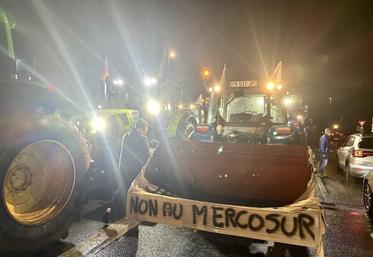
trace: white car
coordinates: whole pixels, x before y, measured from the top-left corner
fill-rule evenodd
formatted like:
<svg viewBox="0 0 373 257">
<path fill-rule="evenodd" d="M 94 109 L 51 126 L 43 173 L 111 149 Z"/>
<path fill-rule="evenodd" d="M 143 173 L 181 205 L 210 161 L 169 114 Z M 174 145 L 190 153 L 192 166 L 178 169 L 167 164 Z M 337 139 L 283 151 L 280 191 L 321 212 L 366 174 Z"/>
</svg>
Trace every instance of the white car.
<svg viewBox="0 0 373 257">
<path fill-rule="evenodd" d="M 337 152 L 338 158 L 338 167 L 342 169 L 345 172 L 347 181 L 350 176 L 362 178 L 365 178 L 369 172 L 373 171 L 373 135 L 351 134 L 347 139 L 343 145 L 339 148 Z"/>
</svg>

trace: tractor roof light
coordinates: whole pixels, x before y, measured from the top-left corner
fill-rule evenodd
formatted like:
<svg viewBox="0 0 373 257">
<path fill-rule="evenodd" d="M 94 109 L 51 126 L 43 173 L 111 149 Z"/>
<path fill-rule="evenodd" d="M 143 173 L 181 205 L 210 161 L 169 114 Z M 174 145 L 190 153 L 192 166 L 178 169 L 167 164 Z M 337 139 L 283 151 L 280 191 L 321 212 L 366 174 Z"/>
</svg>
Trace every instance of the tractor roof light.
<svg viewBox="0 0 373 257">
<path fill-rule="evenodd" d="M 150 87 L 155 85 L 159 82 L 158 81 L 156 78 L 152 77 L 146 77 L 143 81 L 146 86 Z"/>
<path fill-rule="evenodd" d="M 269 91 L 271 91 L 276 88 L 274 87 L 276 86 L 274 82 L 270 81 L 271 82 L 268 82 L 266 86 Z"/>
<path fill-rule="evenodd" d="M 123 86 L 124 84 L 124 80 L 122 79 L 115 79 L 114 81 L 113 79 L 113 84 L 116 86 Z"/>
</svg>

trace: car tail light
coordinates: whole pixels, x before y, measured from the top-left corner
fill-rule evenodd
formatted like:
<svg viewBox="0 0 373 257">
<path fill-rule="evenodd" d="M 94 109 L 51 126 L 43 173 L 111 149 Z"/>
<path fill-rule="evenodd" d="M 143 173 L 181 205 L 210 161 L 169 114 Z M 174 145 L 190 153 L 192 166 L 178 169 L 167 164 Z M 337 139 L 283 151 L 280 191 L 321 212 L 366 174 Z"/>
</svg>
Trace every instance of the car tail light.
<svg viewBox="0 0 373 257">
<path fill-rule="evenodd" d="M 369 156 L 373 156 L 373 152 L 364 151 L 360 150 L 354 150 L 352 154 L 355 157 L 361 157 L 363 158 Z"/>
<path fill-rule="evenodd" d="M 289 127 L 276 127 L 275 130 L 278 136 L 279 135 L 288 135 L 292 133 L 292 129 Z"/>
<path fill-rule="evenodd" d="M 208 133 L 209 129 L 209 126 L 197 126 L 196 129 L 197 132 L 202 133 Z"/>
</svg>

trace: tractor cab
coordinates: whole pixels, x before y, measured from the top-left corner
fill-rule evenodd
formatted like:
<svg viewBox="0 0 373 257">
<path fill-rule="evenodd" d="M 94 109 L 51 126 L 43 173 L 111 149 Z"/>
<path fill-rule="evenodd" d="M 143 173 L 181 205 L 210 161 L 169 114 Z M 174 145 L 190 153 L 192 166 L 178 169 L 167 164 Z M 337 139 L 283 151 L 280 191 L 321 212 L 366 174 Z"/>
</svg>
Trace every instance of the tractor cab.
<svg viewBox="0 0 373 257">
<path fill-rule="evenodd" d="M 194 138 L 200 141 L 218 141 L 234 143 L 251 143 L 255 144 L 278 143 L 284 143 L 288 144 L 297 141 L 298 134 L 295 128 L 288 126 L 288 115 L 287 110 L 283 103 L 284 94 L 280 90 L 275 87 L 270 89 L 265 86 L 261 85 L 256 81 L 231 81 L 228 86 L 217 92 L 212 92 L 209 102 L 208 110 L 207 123 L 197 127 Z"/>
</svg>

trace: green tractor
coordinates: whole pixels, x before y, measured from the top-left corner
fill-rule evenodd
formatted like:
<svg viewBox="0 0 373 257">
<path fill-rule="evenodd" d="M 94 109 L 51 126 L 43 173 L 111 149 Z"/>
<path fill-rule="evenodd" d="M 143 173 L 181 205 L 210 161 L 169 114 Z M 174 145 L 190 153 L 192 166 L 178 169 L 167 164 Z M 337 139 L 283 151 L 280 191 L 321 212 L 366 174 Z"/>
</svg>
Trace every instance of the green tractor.
<svg viewBox="0 0 373 257">
<path fill-rule="evenodd" d="M 89 149 L 84 138 L 71 120 L 77 115 L 81 115 L 80 110 L 53 86 L 26 79 L 17 78 L 16 63 L 12 39 L 12 26 L 5 12 L 0 9 L 0 60 L 1 64 L 0 79 L 0 183 L 0 256 L 9 256 L 14 253 L 35 251 L 43 248 L 52 242 L 67 236 L 70 225 L 79 214 L 85 196 L 90 160 Z"/>
</svg>

